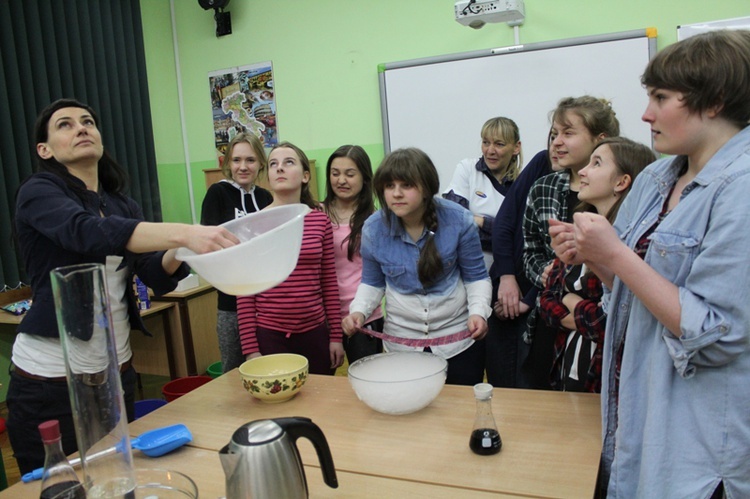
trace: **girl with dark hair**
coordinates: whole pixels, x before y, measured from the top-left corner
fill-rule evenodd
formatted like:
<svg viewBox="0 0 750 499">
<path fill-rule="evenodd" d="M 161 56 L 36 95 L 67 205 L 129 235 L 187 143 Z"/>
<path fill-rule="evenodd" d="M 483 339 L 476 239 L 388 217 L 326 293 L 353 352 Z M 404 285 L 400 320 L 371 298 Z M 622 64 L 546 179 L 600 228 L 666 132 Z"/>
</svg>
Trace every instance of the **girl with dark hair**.
<svg viewBox="0 0 750 499">
<path fill-rule="evenodd" d="M 264 208 L 273 201 L 271 193 L 255 184 L 258 176 L 264 172 L 267 166 L 267 161 L 262 142 L 256 135 L 248 133 L 240 133 L 233 138 L 228 145 L 222 160 L 221 168 L 225 178 L 209 187 L 202 204 L 201 223 L 205 225 L 217 225 L 240 218 Z M 223 372 L 227 372 L 239 366 L 244 360 L 241 349 L 237 322 L 236 297 L 218 291 L 217 334 Z"/>
<path fill-rule="evenodd" d="M 416 349 L 429 351 L 448 360 L 448 383 L 470 385 L 483 381 L 484 352 L 477 341 L 485 337 L 490 309 L 491 286 L 483 258 L 477 227 L 470 212 L 455 203 L 437 197 L 439 186 L 438 174 L 430 158 L 419 149 L 399 149 L 386 156 L 374 177 L 374 187 L 382 208 L 366 220 L 362 233 L 361 251 L 363 260 L 362 282 L 350 307 L 351 314 L 344 319 L 343 326 L 346 334 L 353 334 L 380 303 L 384 295 L 386 299 L 384 334 L 408 341 L 436 340 L 432 345 L 413 347 L 398 341 L 384 341 L 385 350 L 391 351 Z M 442 344 L 440 338 L 458 334 L 458 341 Z M 464 330 L 469 333 L 461 339 Z"/>
<path fill-rule="evenodd" d="M 64 357 L 60 342 L 49 273 L 56 267 L 87 263 L 104 264 L 128 419 L 133 419 L 136 375 L 131 363 L 132 352 L 129 343 L 130 328 L 144 331 L 132 285 L 135 274 L 158 295 L 171 291 L 188 272 L 187 267 L 174 258 L 174 248 L 185 246 L 199 254 L 231 246 L 240 241 L 223 228 L 181 224 L 144 222 L 140 207 L 126 195 L 127 175 L 104 150 L 96 113 L 88 106 L 71 99 L 62 99 L 51 104 L 41 112 L 34 127 L 38 162 L 37 172 L 24 181 L 18 190 L 15 217 L 15 233 L 33 292 L 33 304 L 20 323 L 13 347 L 11 373 L 7 399 L 9 437 L 22 474 L 42 466 L 45 454 L 37 426 L 48 419 L 59 419 L 65 454 L 76 452 L 75 433 L 67 387 Z"/>
<path fill-rule="evenodd" d="M 554 333 L 554 355 L 550 379 L 553 388 L 564 391 L 583 391 L 599 393 L 601 389 L 602 356 L 606 318 L 601 302 L 603 292 L 601 280 L 584 265 L 567 265 L 555 258 L 547 284 L 540 296 L 540 315 Z M 581 202 L 575 211 L 604 214 L 613 223 L 620 205 L 640 172 L 656 159 L 653 151 L 646 146 L 624 138 L 604 138 L 594 149 L 589 164 L 580 170 L 581 182 L 578 198 Z"/>
<path fill-rule="evenodd" d="M 334 248 L 336 263 L 336 271 L 339 287 L 342 317 L 349 314 L 349 306 L 361 281 L 362 263 L 360 252 L 361 232 L 365 221 L 375 210 L 373 198 L 372 181 L 373 176 L 370 159 L 362 147 L 354 145 L 343 145 L 332 153 L 327 162 L 326 175 L 327 194 L 322 206 L 333 223 Z M 382 340 L 361 333 L 343 337 L 348 362 L 352 363 L 360 358 L 377 353 L 382 352 Z M 370 317 L 365 321 L 364 327 L 381 331 L 383 324 L 381 307 L 377 307 Z"/>
<path fill-rule="evenodd" d="M 342 343 L 341 320 L 338 286 L 335 267 L 332 223 L 310 194 L 309 185 L 311 172 L 309 160 L 300 148 L 288 142 L 281 142 L 270 151 L 268 163 L 268 177 L 274 200 L 269 207 L 298 203 L 305 204 L 313 209 L 305 217 L 302 244 L 296 267 L 285 281 L 275 287 L 256 295 L 237 297 L 237 305 L 240 340 L 243 353 L 247 359 L 275 353 L 296 353 L 308 358 L 310 373 L 332 375 L 345 359 Z"/>
</svg>

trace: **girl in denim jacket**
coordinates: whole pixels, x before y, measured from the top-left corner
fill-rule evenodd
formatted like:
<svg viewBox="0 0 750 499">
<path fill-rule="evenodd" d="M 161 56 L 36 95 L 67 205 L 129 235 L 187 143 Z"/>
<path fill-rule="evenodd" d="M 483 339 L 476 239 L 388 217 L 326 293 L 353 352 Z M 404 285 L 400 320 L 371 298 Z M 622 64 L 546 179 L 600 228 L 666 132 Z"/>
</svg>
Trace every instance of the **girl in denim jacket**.
<svg viewBox="0 0 750 499">
<path fill-rule="evenodd" d="M 448 360 L 448 383 L 471 385 L 482 381 L 484 368 L 484 353 L 482 339 L 487 331 L 487 318 L 490 313 L 491 286 L 483 258 L 477 227 L 470 212 L 457 204 L 437 197 L 439 186 L 438 174 L 430 158 L 419 149 L 400 149 L 388 155 L 376 172 L 373 184 L 382 208 L 366 221 L 362 233 L 361 252 L 363 260 L 362 281 L 350 306 L 350 315 L 343 320 L 344 332 L 351 334 L 358 329 L 385 295 L 386 301 L 384 332 L 392 339 L 384 339 L 385 351 L 414 350 L 429 351 Z M 455 334 L 464 337 L 444 344 L 442 339 Z"/>
<path fill-rule="evenodd" d="M 692 37 L 663 49 L 647 66 L 642 79 L 650 99 L 642 119 L 651 126 L 656 151 L 672 155 L 649 166 L 636 181 L 612 228 L 601 215 L 576 213 L 573 226 L 559 225 L 551 230 L 557 253 L 568 261 L 586 262 L 612 292 L 605 294 L 604 305 L 608 312 L 602 389 L 604 446 L 602 469 L 609 497 L 750 497 L 750 306 L 750 268 L 747 250 L 750 240 L 750 41 L 750 30 L 721 30 Z M 622 347 L 622 362 L 618 388 L 614 360 Z"/>
</svg>

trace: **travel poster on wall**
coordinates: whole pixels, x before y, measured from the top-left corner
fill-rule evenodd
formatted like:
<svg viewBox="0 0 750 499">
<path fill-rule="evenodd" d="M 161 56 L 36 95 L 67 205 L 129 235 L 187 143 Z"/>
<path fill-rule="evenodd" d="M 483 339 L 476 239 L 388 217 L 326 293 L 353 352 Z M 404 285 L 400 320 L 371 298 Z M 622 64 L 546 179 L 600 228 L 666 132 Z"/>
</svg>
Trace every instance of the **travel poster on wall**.
<svg viewBox="0 0 750 499">
<path fill-rule="evenodd" d="M 267 62 L 208 72 L 209 80 L 216 149 L 220 159 L 223 155 L 227 146 L 234 136 L 243 132 L 253 133 L 261 139 L 265 147 L 269 148 L 277 144 L 276 106 L 273 81 L 272 62 Z"/>
</svg>

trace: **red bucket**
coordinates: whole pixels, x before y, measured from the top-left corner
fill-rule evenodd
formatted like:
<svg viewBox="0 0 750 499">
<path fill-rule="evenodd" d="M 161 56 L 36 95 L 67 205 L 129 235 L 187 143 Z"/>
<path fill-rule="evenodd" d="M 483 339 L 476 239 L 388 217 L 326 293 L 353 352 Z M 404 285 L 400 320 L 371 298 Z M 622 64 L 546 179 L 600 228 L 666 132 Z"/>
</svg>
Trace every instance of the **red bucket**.
<svg viewBox="0 0 750 499">
<path fill-rule="evenodd" d="M 162 392 L 167 402 L 170 402 L 191 391 L 213 380 L 210 376 L 189 376 L 172 380 L 163 386 Z"/>
</svg>

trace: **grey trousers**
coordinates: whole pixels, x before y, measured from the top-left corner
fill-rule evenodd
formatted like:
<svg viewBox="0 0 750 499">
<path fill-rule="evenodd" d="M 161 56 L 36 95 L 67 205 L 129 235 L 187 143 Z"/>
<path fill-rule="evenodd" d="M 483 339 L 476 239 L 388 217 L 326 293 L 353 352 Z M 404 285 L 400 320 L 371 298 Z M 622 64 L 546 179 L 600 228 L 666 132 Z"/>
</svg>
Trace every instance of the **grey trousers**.
<svg viewBox="0 0 750 499">
<path fill-rule="evenodd" d="M 237 316 L 236 312 L 225 311 L 219 310 L 217 318 L 217 332 L 223 372 L 225 373 L 239 366 L 245 361 L 245 357 L 242 353 L 239 336 Z"/>
</svg>

